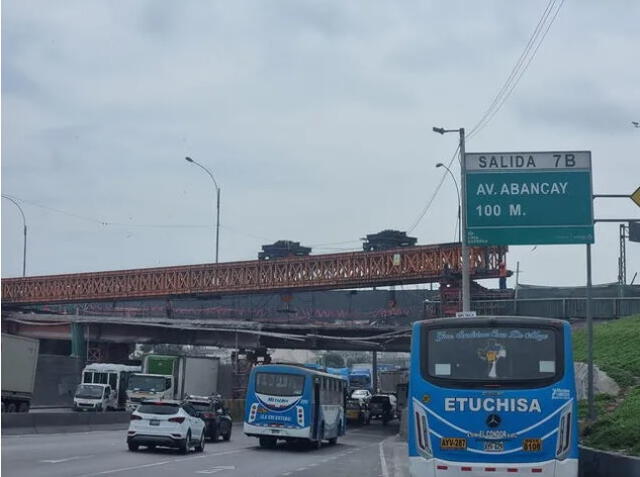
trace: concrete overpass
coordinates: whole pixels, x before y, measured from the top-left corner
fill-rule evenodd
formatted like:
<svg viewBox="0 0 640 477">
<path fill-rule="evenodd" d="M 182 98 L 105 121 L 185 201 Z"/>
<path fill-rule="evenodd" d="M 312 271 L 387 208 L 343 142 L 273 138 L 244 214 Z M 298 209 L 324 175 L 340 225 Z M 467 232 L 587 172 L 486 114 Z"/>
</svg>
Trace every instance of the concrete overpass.
<svg viewBox="0 0 640 477">
<path fill-rule="evenodd" d="M 57 340 L 71 340 L 74 326 L 82 326 L 86 340 L 91 343 L 124 344 L 144 343 L 149 344 L 165 344 L 170 343 L 199 346 L 216 346 L 228 348 L 244 348 L 253 349 L 258 347 L 300 349 L 389 351 L 409 351 L 410 339 L 410 326 L 392 326 L 372 327 L 368 325 L 315 323 L 316 324 L 266 323 L 250 321 L 198 319 L 144 318 L 124 318 L 120 316 L 93 316 L 21 313 L 17 312 L 4 312 L 2 318 L 2 331 L 40 339 Z"/>
</svg>

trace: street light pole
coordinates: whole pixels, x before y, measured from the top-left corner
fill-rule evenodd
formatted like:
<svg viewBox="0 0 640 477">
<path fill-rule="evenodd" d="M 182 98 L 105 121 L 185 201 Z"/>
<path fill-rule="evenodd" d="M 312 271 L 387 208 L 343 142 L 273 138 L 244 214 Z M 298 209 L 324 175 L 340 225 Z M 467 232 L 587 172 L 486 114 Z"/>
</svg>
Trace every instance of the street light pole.
<svg viewBox="0 0 640 477">
<path fill-rule="evenodd" d="M 216 190 L 216 231 L 215 254 L 215 263 L 217 264 L 219 261 L 219 232 L 220 220 L 219 222 L 220 214 L 220 189 L 213 175 L 210 170 L 201 164 L 191 158 L 187 156 L 185 160 L 196 165 L 205 171 L 209 176 L 213 182 Z"/>
<path fill-rule="evenodd" d="M 444 167 L 450 176 L 451 176 L 455 186 L 458 200 L 457 220 L 458 224 L 457 223 L 458 233 L 458 240 L 461 241 L 461 210 L 460 193 L 459 189 L 458 184 L 450 168 L 442 163 L 437 163 L 436 168 Z"/>
<path fill-rule="evenodd" d="M 27 236 L 27 228 L 25 216 L 21 207 L 14 199 L 6 195 L 2 195 L 2 197 L 12 202 L 18 209 L 22 217 L 23 221 L 23 259 L 22 276 L 25 277 L 26 275 L 26 258 Z"/>
<path fill-rule="evenodd" d="M 437 133 L 442 134 L 453 132 L 458 132 L 460 138 L 459 151 L 460 149 L 461 182 L 462 186 L 461 197 L 461 254 L 462 276 L 462 285 L 463 311 L 466 312 L 470 311 L 470 276 L 469 261 L 470 259 L 467 240 L 466 199 L 466 174 L 465 151 L 465 129 L 463 128 L 449 130 L 442 128 L 433 127 L 432 130 Z"/>
</svg>

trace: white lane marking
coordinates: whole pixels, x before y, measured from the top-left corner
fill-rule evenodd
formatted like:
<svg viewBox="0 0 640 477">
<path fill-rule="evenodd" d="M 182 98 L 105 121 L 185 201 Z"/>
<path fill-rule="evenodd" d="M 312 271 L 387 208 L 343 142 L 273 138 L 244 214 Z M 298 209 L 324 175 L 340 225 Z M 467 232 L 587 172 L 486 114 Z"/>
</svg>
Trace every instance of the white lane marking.
<svg viewBox="0 0 640 477">
<path fill-rule="evenodd" d="M 298 472 L 302 471 L 307 470 L 307 467 L 302 467 L 297 469 L 296 468 L 296 472 Z"/>
<path fill-rule="evenodd" d="M 389 477 L 389 474 L 383 447 L 384 440 L 379 443 L 379 449 L 380 459 L 381 465 L 382 477 Z"/>
<path fill-rule="evenodd" d="M 234 466 L 217 466 L 210 469 L 203 470 L 197 471 L 194 473 L 201 474 L 213 474 L 227 470 L 234 470 L 237 468 Z"/>
<path fill-rule="evenodd" d="M 286 472 L 281 475 L 283 476 L 287 476 L 291 475 L 292 472 Z"/>
<path fill-rule="evenodd" d="M 87 455 L 83 456 L 77 456 L 59 459 L 54 459 L 42 460 L 39 462 L 44 463 L 48 463 L 55 464 L 65 462 L 93 457 L 95 455 Z"/>
<path fill-rule="evenodd" d="M 134 466 L 127 467 L 107 470 L 88 474 L 84 474 L 80 477 L 90 477 L 94 476 L 111 474 L 116 473 L 162 465 L 179 462 L 187 460 L 224 455 L 232 454 L 242 452 L 245 450 L 243 449 L 236 450 L 217 453 L 200 455 L 191 457 L 175 459 Z"/>
</svg>

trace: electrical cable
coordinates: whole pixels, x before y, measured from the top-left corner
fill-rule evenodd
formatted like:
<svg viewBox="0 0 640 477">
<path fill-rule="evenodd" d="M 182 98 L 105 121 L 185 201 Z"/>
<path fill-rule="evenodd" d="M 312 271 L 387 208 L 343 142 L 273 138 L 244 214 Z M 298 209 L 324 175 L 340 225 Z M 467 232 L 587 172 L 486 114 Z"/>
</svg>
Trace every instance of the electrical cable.
<svg viewBox="0 0 640 477">
<path fill-rule="evenodd" d="M 549 0 L 533 32 L 522 53 L 513 67 L 509 75 L 483 115 L 470 131 L 466 139 L 470 139 L 481 131 L 493 118 L 500 110 L 506 101 L 510 96 L 533 60 L 563 5 L 565 0 L 562 0 L 556 9 L 556 0 Z M 551 21 L 547 22 L 551 15 Z"/>
<path fill-rule="evenodd" d="M 408 228 L 407 233 L 411 233 L 415 229 L 426 214 L 430 208 L 436 197 L 445 180 L 447 175 L 447 171 L 445 170 L 442 175 L 441 179 L 435 189 L 422 211 L 414 222 L 412 226 Z M 460 146 L 458 145 L 446 167 L 451 167 L 452 163 L 453 163 L 460 148 Z"/>
</svg>

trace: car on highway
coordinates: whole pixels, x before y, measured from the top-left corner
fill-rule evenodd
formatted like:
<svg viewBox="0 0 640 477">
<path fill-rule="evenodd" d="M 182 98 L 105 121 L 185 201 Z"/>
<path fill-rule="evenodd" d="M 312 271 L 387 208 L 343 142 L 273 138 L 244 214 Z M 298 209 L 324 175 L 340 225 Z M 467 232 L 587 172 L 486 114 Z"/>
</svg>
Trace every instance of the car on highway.
<svg viewBox="0 0 640 477">
<path fill-rule="evenodd" d="M 391 394 L 374 394 L 369 403 L 369 408 L 371 413 L 371 417 L 375 419 L 381 419 L 384 425 L 396 417 L 397 409 L 397 398 Z"/>
<path fill-rule="evenodd" d="M 205 436 L 216 442 L 221 437 L 226 441 L 230 441 L 232 430 L 232 418 L 224 406 L 223 402 L 219 396 L 187 396 L 183 402 L 190 405 L 198 412 L 200 417 L 205 423 Z"/>
<path fill-rule="evenodd" d="M 361 424 L 370 424 L 371 419 L 371 415 L 367 403 L 362 402 L 357 399 L 347 399 L 346 404 L 345 410 L 345 414 L 347 421 L 356 423 Z"/>
<path fill-rule="evenodd" d="M 352 392 L 350 397 L 353 399 L 356 399 L 362 402 L 367 402 L 371 399 L 372 395 L 372 393 L 367 389 L 357 389 L 353 391 Z"/>
<path fill-rule="evenodd" d="M 144 400 L 131 415 L 127 436 L 127 444 L 130 451 L 137 451 L 140 445 L 153 449 L 157 446 L 177 448 L 180 452 L 186 454 L 193 448 L 197 452 L 203 452 L 205 444 L 205 422 L 199 417 L 199 413 L 191 404 L 172 400 Z"/>
</svg>

